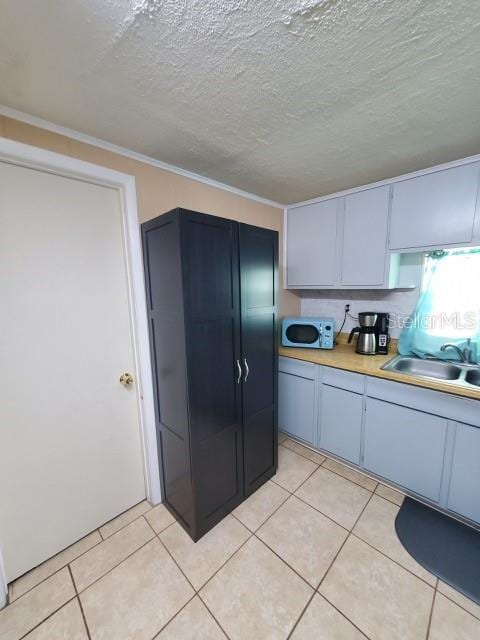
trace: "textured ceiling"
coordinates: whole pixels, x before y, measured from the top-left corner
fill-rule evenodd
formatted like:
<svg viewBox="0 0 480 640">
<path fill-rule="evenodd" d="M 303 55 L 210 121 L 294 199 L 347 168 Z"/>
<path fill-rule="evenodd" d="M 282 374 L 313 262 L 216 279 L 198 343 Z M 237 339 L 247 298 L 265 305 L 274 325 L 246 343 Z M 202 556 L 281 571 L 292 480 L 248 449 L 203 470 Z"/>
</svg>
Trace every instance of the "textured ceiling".
<svg viewBox="0 0 480 640">
<path fill-rule="evenodd" d="M 480 13 L 478 0 L 43 0 L 37 1 L 0 0 L 0 103 L 145 154 L 276 201 L 290 203 L 480 152 Z"/>
</svg>

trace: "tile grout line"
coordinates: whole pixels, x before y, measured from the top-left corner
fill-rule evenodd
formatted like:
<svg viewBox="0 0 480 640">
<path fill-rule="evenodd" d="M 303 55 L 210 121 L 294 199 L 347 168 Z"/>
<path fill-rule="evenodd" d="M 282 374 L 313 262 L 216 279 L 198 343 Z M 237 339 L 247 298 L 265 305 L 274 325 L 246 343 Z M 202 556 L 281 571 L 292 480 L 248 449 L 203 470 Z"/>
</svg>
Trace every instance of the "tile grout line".
<svg viewBox="0 0 480 640">
<path fill-rule="evenodd" d="M 176 521 L 163 529 L 162 531 L 157 533 L 153 528 L 151 524 L 147 522 L 154 534 L 154 536 L 159 542 L 164 549 L 185 578 L 192 589 L 196 594 L 197 591 L 192 583 L 188 577 L 182 569 L 176 560 L 163 541 L 161 539 L 159 535 L 168 529 L 174 524 L 178 524 L 178 522 Z"/>
<path fill-rule="evenodd" d="M 200 592 L 210 581 L 240 550 L 254 535 L 242 522 L 242 525 L 250 535 L 248 537 L 222 564 L 208 579 L 201 587 L 197 590 L 165 544 L 160 538 L 160 533 L 162 533 L 171 526 L 178 522 L 176 521 L 155 535 L 174 563 L 190 585 L 194 592 L 194 594 L 189 602 L 196 596 L 197 596 L 215 621 L 226 637 L 229 640 L 229 637 L 222 626 L 201 596 Z M 153 640 L 188 604 L 188 601 L 157 633 Z"/>
<path fill-rule="evenodd" d="M 61 571 L 68 566 L 67 563 L 50 574 L 45 578 L 44 578 L 12 601 L 9 601 L 4 609 L 6 609 L 14 604 L 26 595 L 36 588 Z M 42 565 L 37 565 L 40 566 Z"/>
<path fill-rule="evenodd" d="M 251 535 L 255 535 L 258 530 L 269 520 L 286 502 L 293 494 L 292 494 L 287 491 L 288 494 L 286 498 L 282 500 L 281 504 L 277 507 L 275 509 L 253 532 L 247 525 L 245 525 L 232 511 L 231 515 L 235 518 L 245 527 L 253 534 Z M 281 485 L 277 485 L 275 486 L 279 486 Z"/>
<path fill-rule="evenodd" d="M 351 532 L 348 528 L 334 520 L 332 517 L 324 513 L 319 509 L 312 505 L 302 498 L 296 493 L 307 481 L 320 467 L 322 465 L 318 465 L 316 469 L 312 473 L 292 492 L 276 482 L 273 478 L 269 479 L 273 482 L 279 487 L 283 489 L 306 505 L 312 508 L 323 516 L 330 520 L 330 521 L 343 529 L 348 532 Z M 367 503 L 369 502 L 374 492 L 361 486 L 362 485 L 356 485 L 358 486 L 371 494 Z M 349 482 L 351 481 L 347 479 L 342 476 L 338 476 Z M 356 522 L 355 520 L 355 524 L 352 526 L 355 526 Z M 357 484 L 355 483 L 352 482 L 352 484 Z M 339 475 L 338 473 L 334 475 Z M 363 514 L 363 508 L 362 511 Z"/>
<path fill-rule="evenodd" d="M 432 604 L 431 604 L 429 616 L 425 640 L 429 640 L 428 639 L 430 635 L 431 624 L 433 616 L 433 612 L 437 595 L 437 591 L 435 588 L 432 600 Z"/>
<path fill-rule="evenodd" d="M 321 463 L 315 462 L 299 453 L 287 447 L 283 447 L 286 449 L 313 463 L 318 465 L 318 469 L 322 467 L 327 471 L 352 483 L 366 490 L 375 493 L 376 489 L 379 484 L 380 483 L 369 476 L 366 476 L 374 482 L 376 482 L 375 488 L 371 490 L 358 482 L 339 473 L 325 466 L 324 463 L 329 460 L 336 462 L 339 464 L 344 464 L 334 459 L 323 455 L 324 459 Z M 350 468 L 349 466 L 345 468 Z"/>
<path fill-rule="evenodd" d="M 320 467 L 321 465 L 312 461 L 310 461 L 311 463 L 316 465 L 316 468 L 311 471 L 305 479 L 301 482 L 299 486 L 295 488 L 293 492 L 283 486 L 274 480 L 275 475 L 270 479 L 276 484 L 282 488 L 287 491 L 292 495 L 301 488 Z M 294 453 L 296 452 L 291 452 Z"/>
<path fill-rule="evenodd" d="M 360 540 L 375 551 L 409 573 L 414 577 L 422 581 L 426 585 L 434 590 L 434 592 L 438 591 L 438 577 L 437 580 L 437 586 L 433 586 L 424 579 L 417 575 L 407 568 L 402 565 L 397 561 L 389 556 L 366 541 L 353 531 L 356 525 L 363 514 L 363 513 L 374 496 L 386 501 L 398 507 L 398 504 L 376 492 L 378 486 L 384 486 L 388 488 L 388 485 L 384 485 L 377 481 L 376 488 L 372 490 L 360 485 L 354 481 L 341 475 L 331 470 L 326 467 L 326 470 L 331 472 L 358 486 L 366 490 L 371 494 L 368 500 L 354 524 L 351 530 L 347 529 L 342 525 L 337 522 L 329 516 L 321 511 L 317 508 L 310 504 L 294 493 L 292 493 L 287 489 L 281 485 L 275 482 L 273 478 L 271 480 L 278 486 L 282 488 L 296 498 L 308 506 L 312 508 L 323 516 L 327 518 L 332 522 L 343 529 L 348 532 L 348 534 L 342 546 L 343 546 L 351 535 Z M 450 601 L 457 606 L 471 615 L 475 618 L 478 619 L 474 614 L 472 614 L 466 609 L 457 603 L 447 596 L 444 596 Z M 332 563 L 327 570 L 322 579 L 315 592 L 321 593 L 318 590 L 336 558 L 332 562 Z M 285 446 L 284 448 L 294 452 L 308 460 L 308 458 L 297 452 L 292 450 Z M 256 534 L 263 525 L 271 516 L 269 516 L 265 522 L 257 528 L 254 534 Z M 323 465 L 325 461 L 331 459 L 326 455 L 325 460 L 317 467 L 319 468 Z M 355 624 L 350 620 L 340 611 L 339 611 L 343 617 L 345 617 L 351 624 Z M 309 479 L 307 478 L 295 491 L 295 492 Z M 286 502 L 287 498 L 282 504 L 281 506 Z M 341 547 L 338 552 L 340 554 Z M 319 594 L 324 598 L 323 594 Z M 393 490 L 398 491 L 397 488 Z M 301 616 L 304 614 L 302 612 Z M 283 446 L 282 444 L 279 446 Z M 285 560 L 281 559 L 285 562 Z M 289 567 L 288 563 L 286 563 Z M 291 568 L 295 571 L 291 566 Z M 363 635 L 365 635 L 363 631 Z"/>
<path fill-rule="evenodd" d="M 335 555 L 328 567 L 309 601 L 303 610 L 287 639 L 290 638 L 314 597 L 315 594 L 318 594 L 322 597 L 324 597 L 319 590 L 325 579 L 351 535 L 351 532 L 363 514 L 373 495 L 372 491 L 367 503 L 364 506 L 361 512 L 357 518 L 342 544 Z M 335 607 L 334 607 L 339 613 L 364 635 L 363 633 L 348 617 Z"/>
<path fill-rule="evenodd" d="M 230 556 L 227 559 L 211 577 L 197 590 L 166 545 L 160 538 L 160 534 L 162 533 L 175 524 L 179 524 L 175 519 L 175 521 L 163 529 L 159 533 L 154 532 L 158 540 L 193 590 L 194 594 L 189 600 L 157 633 L 152 640 L 154 640 L 171 621 L 196 597 L 198 597 L 217 624 L 228 640 L 230 640 L 222 626 L 201 597 L 199 591 L 214 577 L 237 552 L 253 535 L 252 533 L 239 548 Z M 247 527 L 244 528 L 250 533 L 251 533 Z M 151 524 L 147 521 L 149 525 L 153 530 Z"/>
<path fill-rule="evenodd" d="M 314 587 L 290 565 L 285 559 L 281 557 L 260 538 L 255 533 L 254 536 L 266 546 L 270 550 L 287 566 L 309 586 L 313 591 L 305 606 L 301 612 L 294 625 L 286 638 L 290 638 L 294 631 L 314 597 L 321 585 L 327 574 L 331 568 L 349 537 L 353 528 L 357 523 L 373 496 L 373 492 L 369 491 L 370 495 L 360 514 L 355 521 L 350 530 L 340 525 L 330 518 L 304 501 L 300 499 L 305 504 L 309 506 L 347 532 L 345 539 L 339 548 L 332 561 L 328 567 L 316 588 Z M 298 491 L 303 484 L 316 472 L 321 465 L 318 465 L 316 469 L 307 477 L 295 491 Z M 299 499 L 295 493 L 291 493 L 289 497 L 293 496 Z M 261 525 L 262 527 L 269 518 Z M 260 526 L 257 531 L 261 528 Z M 270 517 L 274 515 L 273 513 Z"/>
<path fill-rule="evenodd" d="M 301 611 L 299 616 L 296 620 L 286 638 L 286 640 L 289 640 L 294 632 L 303 616 L 310 605 L 317 592 L 316 590 L 313 590 L 313 592 L 309 598 L 308 598 L 307 602 L 304 607 Z"/>
<path fill-rule="evenodd" d="M 436 587 L 428 582 L 423 578 L 416 574 L 412 571 L 393 558 L 389 556 L 384 552 L 365 540 L 360 536 L 352 530 L 349 534 L 358 540 L 359 540 L 378 553 L 395 564 L 402 569 L 406 571 L 411 575 L 421 581 L 426 585 L 431 588 L 435 591 Z M 434 574 L 432 574 L 435 578 Z"/>
<path fill-rule="evenodd" d="M 374 496 L 393 504 L 398 507 L 398 505 L 378 494 L 373 490 L 367 489 L 363 486 L 332 471 L 330 472 L 362 488 L 371 494 L 367 502 L 353 525 L 352 529 L 349 529 L 335 520 L 330 516 L 326 514 L 316 507 L 312 505 L 295 493 L 297 492 L 304 483 L 297 488 L 295 492 L 290 494 L 325 517 L 338 526 L 348 532 L 347 538 L 352 535 L 383 556 L 387 559 L 395 563 L 396 565 L 410 573 L 410 574 L 423 582 L 428 586 L 435 589 L 435 587 L 409 569 L 400 564 L 399 562 L 391 557 L 365 540 L 353 531 L 357 523 L 368 505 Z M 331 469 L 326 468 L 327 472 Z M 257 531 L 261 528 L 259 527 Z"/>
<path fill-rule="evenodd" d="M 68 604 L 77 599 L 76 594 L 68 599 L 60 606 L 50 613 L 39 622 L 32 627 L 24 634 L 19 637 L 18 640 L 22 640 L 27 637 L 30 633 L 39 627 L 45 622 L 52 617 L 64 607 Z"/>
<path fill-rule="evenodd" d="M 373 492 L 362 509 L 359 515 L 356 519 L 352 526 L 348 531 L 349 532 L 340 548 L 328 568 L 318 586 L 316 591 L 318 591 L 339 555 L 344 546 L 352 534 L 353 529 L 359 521 L 366 509 L 372 498 L 373 494 Z"/>
<path fill-rule="evenodd" d="M 322 465 L 326 458 L 325 454 L 319 452 L 313 449 L 310 449 L 301 443 L 291 439 L 293 443 L 298 445 L 317 455 L 319 458 L 323 458 L 322 462 L 319 462 L 303 453 L 293 448 L 291 448 L 282 443 L 282 444 L 278 445 L 293 452 L 310 461 L 316 463 L 314 464 Z"/>
<path fill-rule="evenodd" d="M 320 466 L 325 466 L 325 462 L 328 460 L 338 463 L 355 472 L 376 483 L 375 489 L 369 489 L 360 483 L 326 467 L 325 469 L 363 488 L 374 493 L 376 493 L 378 487 L 382 486 L 397 492 L 404 497 L 407 497 L 399 489 L 384 483 L 362 470 L 354 469 L 338 459 L 329 457 L 326 453 L 321 452 L 314 449 L 309 449 L 314 452 L 325 459 L 320 463 L 314 463 Z M 279 443 L 280 446 L 291 451 L 312 462 L 315 462 L 303 454 L 287 447 L 282 443 Z M 308 449 L 304 444 L 295 440 L 289 436 L 288 439 L 290 439 L 303 447 Z M 395 504 L 398 504 L 387 498 L 378 494 L 381 497 Z"/>
<path fill-rule="evenodd" d="M 117 568 L 136 553 L 153 541 L 156 536 L 154 535 L 141 545 L 123 558 L 113 566 L 100 576 L 90 583 L 80 591 L 78 593 L 79 596 L 84 593 L 91 587 L 96 584 L 106 576 Z"/>
<path fill-rule="evenodd" d="M 291 631 L 287 636 L 287 640 L 291 637 L 312 601 L 316 593 L 323 596 L 319 591 L 321 585 L 338 557 L 340 553 L 350 536 L 351 530 L 347 530 L 348 532 L 343 542 L 326 570 L 317 587 L 313 592 L 311 596 L 297 619 Z M 361 513 L 353 525 L 354 527 L 361 516 L 367 505 L 371 499 L 371 495 L 363 509 Z M 350 622 L 352 622 L 345 616 L 343 616 Z"/>
<path fill-rule="evenodd" d="M 309 583 L 307 579 L 303 577 L 300 573 L 283 558 L 263 540 L 259 537 L 254 534 L 254 537 L 260 542 L 280 560 L 292 571 L 315 593 L 316 588 Z"/>
<path fill-rule="evenodd" d="M 91 640 L 91 636 L 86 617 L 81 600 L 79 596 L 78 590 L 74 579 L 70 564 L 69 563 L 68 568 L 72 582 L 76 595 L 83 620 L 88 638 L 88 640 Z"/>
<path fill-rule="evenodd" d="M 361 630 L 359 626 L 350 619 L 333 603 L 324 594 L 317 591 L 316 593 L 327 602 L 346 620 L 356 629 L 368 640 L 371 640 L 370 636 L 367 635 L 366 632 Z"/>
<path fill-rule="evenodd" d="M 195 592 L 182 607 L 169 619 L 167 621 L 159 630 L 155 632 L 155 635 L 150 639 L 152 640 L 156 640 L 163 631 L 187 606 L 197 597 L 197 593 Z"/>
<path fill-rule="evenodd" d="M 373 489 L 368 488 L 364 485 L 357 481 L 347 477 L 330 468 L 325 466 L 325 462 L 330 461 L 334 462 L 340 465 L 345 466 L 345 468 L 350 470 L 355 473 L 362 475 L 360 472 L 333 458 L 325 457 L 325 459 L 321 465 L 324 469 L 341 477 L 373 493 L 375 492 L 378 485 L 378 481 L 374 479 L 369 476 L 365 475 L 365 478 L 375 483 L 375 485 Z"/>
<path fill-rule="evenodd" d="M 104 542 L 127 527 L 140 518 L 146 516 L 144 515 L 154 508 L 153 506 L 151 509 L 145 512 L 130 522 L 126 524 L 109 536 L 104 538 L 100 532 L 100 528 L 95 529 L 90 532 L 85 536 L 71 545 L 72 546 L 83 540 L 97 531 L 100 535 L 100 539 L 97 543 L 93 545 L 83 552 L 74 558 L 57 569 L 21 594 L 12 601 L 8 602 L 7 606 L 10 606 L 18 600 L 37 587 L 67 566 Z M 33 568 L 15 580 L 12 584 L 17 580 L 21 579 L 24 576 L 40 567 L 68 549 L 69 547 L 66 548 L 45 561 L 36 567 Z M 105 525 L 101 525 L 102 527 Z"/>
<path fill-rule="evenodd" d="M 293 496 L 304 504 L 310 507 L 319 513 L 330 521 L 336 525 L 340 527 L 347 532 L 350 533 L 350 529 L 344 525 L 341 524 L 330 516 L 321 511 L 319 508 L 312 505 L 308 502 L 299 496 L 295 494 L 291 494 Z"/>
<path fill-rule="evenodd" d="M 193 591 L 192 597 L 170 618 L 167 621 L 155 634 L 151 640 L 155 640 L 171 621 L 179 615 L 197 595 L 197 591 L 187 576 L 183 571 L 173 556 L 160 538 L 160 534 L 179 522 L 175 520 L 157 533 L 150 522 L 145 518 L 148 525 L 154 534 L 154 539 L 157 539 L 162 547 L 188 583 Z"/>
<path fill-rule="evenodd" d="M 226 633 L 226 631 L 221 624 L 202 597 L 201 597 L 200 593 L 197 593 L 197 596 L 210 614 L 217 624 L 218 626 L 224 634 L 227 639 L 228 640 L 230 640 L 230 636 Z"/>
<path fill-rule="evenodd" d="M 138 519 L 153 510 L 157 505 L 152 507 L 149 502 L 145 499 L 128 509 L 109 521 L 108 521 L 102 525 L 97 529 L 103 541 L 108 539 L 120 531 L 124 529 Z M 144 501 L 151 507 L 140 514 L 132 520 L 119 528 L 109 535 L 105 536 L 101 533 L 101 529 L 116 519 L 129 512 L 130 510 L 135 508 Z"/>
<path fill-rule="evenodd" d="M 471 616 L 475 619 L 480 621 L 480 611 L 478 615 L 472 613 L 467 609 L 454 600 L 449 596 L 445 594 L 440 590 L 438 589 L 438 585 L 441 579 L 437 578 L 437 583 L 436 592 L 445 598 Z M 467 596 L 458 592 L 462 596 L 470 600 Z M 480 606 L 472 600 L 471 602 L 475 605 Z M 455 587 L 450 587 L 453 589 Z M 452 585 L 447 585 L 450 586 Z"/>
<path fill-rule="evenodd" d="M 324 458 L 324 459 L 321 463 L 315 462 L 320 467 L 325 467 L 325 469 L 336 475 L 345 479 L 369 491 L 375 492 L 377 487 L 381 483 L 367 474 L 361 472 L 355 469 L 352 469 L 342 462 L 334 458 L 331 458 L 326 455 L 322 453 L 318 452 L 318 455 Z M 325 462 L 329 460 L 337 463 L 340 465 L 342 465 L 356 473 L 363 475 L 368 479 L 376 483 L 374 489 L 369 489 L 363 485 L 358 482 L 339 473 L 325 466 Z M 286 447 L 282 444 L 284 448 L 289 450 L 314 463 L 314 461 L 295 450 L 288 447 Z M 317 453 L 316 451 L 313 452 Z"/>
<path fill-rule="evenodd" d="M 245 527 L 247 531 L 248 531 L 250 535 L 248 537 L 222 564 L 202 585 L 197 592 L 203 603 L 203 598 L 201 598 L 200 591 L 205 588 L 205 587 L 224 567 L 229 561 L 233 559 L 236 554 L 254 537 L 253 533 Z"/>
</svg>

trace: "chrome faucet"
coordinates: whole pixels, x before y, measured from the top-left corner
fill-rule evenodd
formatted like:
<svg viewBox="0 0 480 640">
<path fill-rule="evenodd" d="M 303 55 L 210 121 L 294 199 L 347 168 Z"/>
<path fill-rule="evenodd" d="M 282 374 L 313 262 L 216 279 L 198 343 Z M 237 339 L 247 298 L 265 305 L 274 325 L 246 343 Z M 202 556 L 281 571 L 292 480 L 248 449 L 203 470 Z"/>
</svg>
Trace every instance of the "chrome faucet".
<svg viewBox="0 0 480 640">
<path fill-rule="evenodd" d="M 458 345 L 451 343 L 446 343 L 441 345 L 440 351 L 444 352 L 448 348 L 454 349 L 458 354 L 460 359 L 464 364 L 468 364 L 472 363 L 472 354 L 471 341 L 469 338 L 467 341 L 467 346 L 462 350 Z"/>
</svg>

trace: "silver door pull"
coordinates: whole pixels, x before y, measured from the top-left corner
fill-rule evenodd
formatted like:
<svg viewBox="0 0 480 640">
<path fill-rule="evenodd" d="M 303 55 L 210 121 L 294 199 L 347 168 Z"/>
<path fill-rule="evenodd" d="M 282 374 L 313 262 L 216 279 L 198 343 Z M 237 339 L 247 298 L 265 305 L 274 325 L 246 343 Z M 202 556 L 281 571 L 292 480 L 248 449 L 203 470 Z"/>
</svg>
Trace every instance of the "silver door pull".
<svg viewBox="0 0 480 640">
<path fill-rule="evenodd" d="M 242 375 L 242 370 L 241 365 L 239 360 L 237 358 L 236 364 L 237 362 L 238 373 L 237 384 L 240 384 L 241 379 Z"/>
<path fill-rule="evenodd" d="M 245 359 L 244 357 L 245 372 L 245 376 L 244 381 L 246 382 L 248 378 L 249 372 L 249 368 L 246 357 Z"/>
</svg>

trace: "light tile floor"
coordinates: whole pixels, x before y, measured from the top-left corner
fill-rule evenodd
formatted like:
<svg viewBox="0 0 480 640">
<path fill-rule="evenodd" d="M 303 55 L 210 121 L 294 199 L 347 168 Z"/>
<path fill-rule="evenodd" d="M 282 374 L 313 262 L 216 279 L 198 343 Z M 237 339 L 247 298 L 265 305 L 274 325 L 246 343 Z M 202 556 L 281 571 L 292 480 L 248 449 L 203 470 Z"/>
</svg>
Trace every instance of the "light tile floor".
<svg viewBox="0 0 480 640">
<path fill-rule="evenodd" d="M 366 476 L 281 436 L 278 474 L 204 537 L 195 545 L 162 504 L 153 509 L 144 501 L 11 584 L 8 606 L 0 612 L 0 640 L 199 640 L 286 640 L 480 640 L 480 607 L 431 575 L 406 553 L 395 534 L 393 523 L 404 495 Z"/>
</svg>

